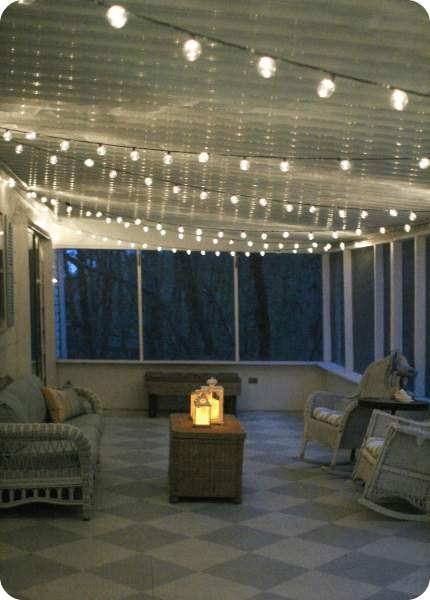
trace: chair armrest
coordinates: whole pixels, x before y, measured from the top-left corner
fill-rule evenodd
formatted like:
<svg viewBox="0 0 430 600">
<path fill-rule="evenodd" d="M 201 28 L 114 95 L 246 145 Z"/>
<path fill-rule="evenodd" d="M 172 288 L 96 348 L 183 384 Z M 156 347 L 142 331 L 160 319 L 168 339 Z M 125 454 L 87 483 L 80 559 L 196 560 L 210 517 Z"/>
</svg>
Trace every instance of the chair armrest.
<svg viewBox="0 0 430 600">
<path fill-rule="evenodd" d="M 5 441 L 15 442 L 18 441 L 28 443 L 32 442 L 56 440 L 66 440 L 74 443 L 80 455 L 91 458 L 91 448 L 89 440 L 86 434 L 76 427 L 62 423 L 57 424 L 53 423 L 0 423 L 0 452 Z"/>
<path fill-rule="evenodd" d="M 78 395 L 83 397 L 83 399 L 88 401 L 91 405 L 94 413 L 101 414 L 103 413 L 103 406 L 100 397 L 91 390 L 84 388 L 75 386 L 74 388 Z"/>
<path fill-rule="evenodd" d="M 343 401 L 343 396 L 339 394 L 334 393 L 325 391 L 316 391 L 309 395 L 306 401 L 304 409 L 304 418 L 307 419 L 311 418 L 313 410 L 317 407 L 328 408 L 332 410 L 338 410 L 338 405 Z"/>
</svg>

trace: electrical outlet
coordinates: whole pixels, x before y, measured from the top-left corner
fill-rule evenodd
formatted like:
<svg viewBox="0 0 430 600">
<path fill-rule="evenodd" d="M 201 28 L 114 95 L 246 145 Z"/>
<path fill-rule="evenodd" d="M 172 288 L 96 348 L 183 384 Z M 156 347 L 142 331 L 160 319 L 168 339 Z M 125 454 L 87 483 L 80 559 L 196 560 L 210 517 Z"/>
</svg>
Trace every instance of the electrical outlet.
<svg viewBox="0 0 430 600">
<path fill-rule="evenodd" d="M 251 384 L 257 384 L 258 382 L 258 378 L 256 377 L 251 377 L 248 379 L 248 383 Z"/>
</svg>

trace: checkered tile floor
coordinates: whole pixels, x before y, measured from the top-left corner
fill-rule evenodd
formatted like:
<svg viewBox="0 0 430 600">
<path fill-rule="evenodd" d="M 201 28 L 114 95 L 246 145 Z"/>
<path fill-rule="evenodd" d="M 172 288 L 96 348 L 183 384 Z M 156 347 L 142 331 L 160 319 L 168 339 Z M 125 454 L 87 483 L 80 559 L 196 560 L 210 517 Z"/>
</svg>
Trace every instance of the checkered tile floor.
<svg viewBox="0 0 430 600">
<path fill-rule="evenodd" d="M 299 448 L 303 429 L 302 415 L 296 412 L 242 412 L 237 415 L 246 432 L 244 471 L 244 499 L 241 505 L 217 501 L 184 501 L 171 505 L 168 500 L 168 415 L 153 419 L 142 416 L 106 416 L 100 472 L 95 486 L 92 520 L 82 521 L 80 509 L 42 505 L 30 505 L 0 511 L 0 577 L 3 588 L 12 596 L 24 600 L 246 600 L 410 600 L 424 593 L 430 581 L 430 528 L 428 524 L 388 519 L 356 503 L 360 494 L 349 480 L 326 473 L 320 468 L 292 460 Z M 328 458 L 331 451 L 309 444 L 309 456 Z"/>
</svg>

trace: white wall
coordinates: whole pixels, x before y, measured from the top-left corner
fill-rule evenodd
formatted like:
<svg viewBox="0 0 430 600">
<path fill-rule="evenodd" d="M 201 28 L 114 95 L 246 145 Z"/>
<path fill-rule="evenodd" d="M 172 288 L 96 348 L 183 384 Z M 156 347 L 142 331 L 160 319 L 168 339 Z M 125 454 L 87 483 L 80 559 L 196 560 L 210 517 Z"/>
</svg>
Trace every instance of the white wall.
<svg viewBox="0 0 430 600">
<path fill-rule="evenodd" d="M 242 383 L 242 392 L 237 401 L 237 409 L 242 410 L 302 410 L 308 395 L 318 389 L 329 389 L 349 396 L 354 392 L 357 384 L 356 380 L 350 381 L 347 374 L 337 368 L 335 373 L 331 374 L 327 371 L 331 365 L 312 363 L 269 363 L 265 364 L 257 363 L 213 363 L 209 365 L 202 363 L 162 363 L 92 362 L 70 361 L 57 361 L 58 385 L 63 385 L 68 379 L 75 385 L 92 389 L 102 398 L 104 406 L 109 409 L 146 410 L 148 405 L 144 387 L 144 375 L 146 371 L 163 371 L 234 372 L 240 375 Z M 166 400 L 163 406 L 174 407 L 174 400 Z M 257 383 L 249 383 L 249 378 L 257 378 Z"/>
</svg>

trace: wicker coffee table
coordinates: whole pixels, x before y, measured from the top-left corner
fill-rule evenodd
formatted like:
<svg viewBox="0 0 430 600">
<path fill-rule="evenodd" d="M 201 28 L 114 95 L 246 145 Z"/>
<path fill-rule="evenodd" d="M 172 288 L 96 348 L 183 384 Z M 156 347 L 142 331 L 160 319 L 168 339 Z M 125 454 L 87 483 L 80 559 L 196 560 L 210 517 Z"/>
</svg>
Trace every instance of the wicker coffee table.
<svg viewBox="0 0 430 600">
<path fill-rule="evenodd" d="M 231 498 L 233 503 L 240 503 L 242 499 L 242 475 L 244 442 L 246 433 L 234 415 L 224 415 L 224 424 L 202 428 L 194 427 L 190 414 L 171 414 L 170 419 L 169 485 L 170 502 L 177 502 L 182 497 L 198 497 Z"/>
</svg>

